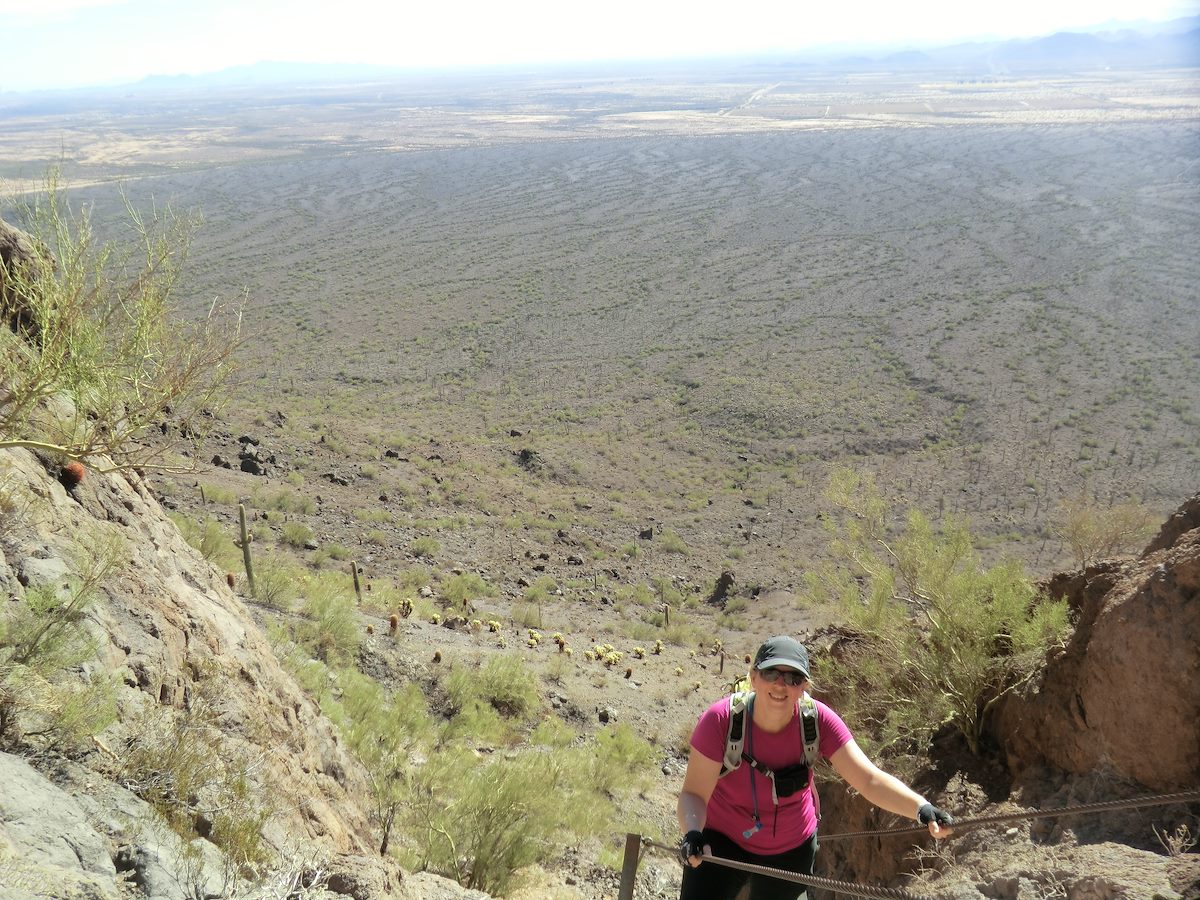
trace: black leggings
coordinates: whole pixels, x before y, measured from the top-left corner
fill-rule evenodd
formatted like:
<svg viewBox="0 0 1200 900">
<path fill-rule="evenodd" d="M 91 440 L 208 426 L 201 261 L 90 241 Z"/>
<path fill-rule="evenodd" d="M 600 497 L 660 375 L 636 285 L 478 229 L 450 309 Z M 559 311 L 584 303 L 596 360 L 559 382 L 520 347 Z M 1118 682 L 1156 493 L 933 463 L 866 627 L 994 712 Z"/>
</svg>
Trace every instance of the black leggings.
<svg viewBox="0 0 1200 900">
<path fill-rule="evenodd" d="M 805 895 L 803 885 L 755 873 L 750 873 L 709 862 L 704 862 L 695 868 L 685 864 L 679 900 L 735 900 L 742 885 L 750 884 L 749 900 L 801 900 Z M 797 847 L 779 854 L 765 855 L 749 853 L 720 832 L 704 829 L 705 843 L 710 845 L 714 856 L 776 868 L 799 874 L 812 874 L 815 854 L 816 834 Z"/>
</svg>

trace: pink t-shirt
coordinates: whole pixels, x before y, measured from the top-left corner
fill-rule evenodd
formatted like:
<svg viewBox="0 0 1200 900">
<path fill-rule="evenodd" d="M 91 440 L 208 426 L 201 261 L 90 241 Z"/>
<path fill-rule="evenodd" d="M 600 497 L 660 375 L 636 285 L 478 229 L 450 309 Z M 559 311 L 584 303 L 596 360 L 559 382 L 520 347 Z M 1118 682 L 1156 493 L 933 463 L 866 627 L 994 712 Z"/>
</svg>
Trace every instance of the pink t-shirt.
<svg viewBox="0 0 1200 900">
<path fill-rule="evenodd" d="M 777 808 L 773 801 L 771 781 L 744 761 L 737 769 L 720 778 L 707 806 L 706 826 L 719 831 L 750 852 L 762 854 L 776 854 L 798 847 L 816 830 L 817 822 L 811 791 L 806 788 L 780 800 Z M 803 741 L 797 712 L 784 730 L 773 734 L 753 725 L 753 734 L 747 733 L 745 749 L 749 753 L 752 739 L 754 758 L 774 772 L 803 761 Z M 710 706 L 701 716 L 691 736 L 691 748 L 712 760 L 723 761 L 729 725 L 729 698 L 725 697 Z M 827 759 L 854 737 L 841 718 L 821 701 L 814 700 L 818 716 L 820 756 Z M 754 829 L 754 793 L 751 788 L 752 776 L 757 796 L 757 806 L 762 828 L 747 837 L 743 833 Z"/>
</svg>

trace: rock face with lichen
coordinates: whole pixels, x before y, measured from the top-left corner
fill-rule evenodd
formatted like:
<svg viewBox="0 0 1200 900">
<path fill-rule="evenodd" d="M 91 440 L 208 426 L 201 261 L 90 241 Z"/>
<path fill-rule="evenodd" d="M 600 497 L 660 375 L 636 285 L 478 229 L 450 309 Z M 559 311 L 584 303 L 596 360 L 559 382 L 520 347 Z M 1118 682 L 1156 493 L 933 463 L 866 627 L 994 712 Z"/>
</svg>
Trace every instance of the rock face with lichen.
<svg viewBox="0 0 1200 900">
<path fill-rule="evenodd" d="M 150 720 L 166 726 L 184 720 L 204 701 L 212 718 L 202 733 L 217 753 L 254 760 L 252 775 L 262 795 L 273 798 L 271 817 L 263 831 L 267 844 L 280 854 L 302 844 L 313 857 L 370 854 L 373 842 L 366 814 L 366 782 L 362 772 L 339 744 L 331 725 L 280 665 L 265 638 L 220 574 L 188 545 L 133 471 L 92 476 L 68 492 L 39 458 L 24 450 L 0 450 L 0 469 L 6 497 L 0 526 L 0 587 L 10 599 L 21 599 L 27 591 L 56 583 L 76 569 L 80 544 L 110 541 L 124 555 L 87 608 L 87 626 L 98 652 L 87 673 L 114 675 L 118 719 L 89 747 L 70 750 L 70 765 L 59 766 L 56 778 L 65 788 L 44 779 L 47 794 L 91 781 L 129 779 L 121 769 L 122 750 Z M 94 790 L 91 814 L 69 816 L 71 828 L 93 836 L 91 843 L 65 835 L 56 840 L 26 836 L 30 852 L 19 856 L 22 866 L 38 862 L 35 847 L 102 845 L 113 859 L 156 859 L 170 841 L 162 834 L 146 845 L 155 830 L 136 820 L 149 817 L 149 807 L 127 792 L 114 804 L 96 806 Z M 11 810 L 11 799 L 0 807 L 0 833 L 13 846 L 24 846 L 14 838 L 22 819 Z M 21 769 L 28 796 L 36 808 L 38 772 Z M 78 877 L 97 879 L 96 865 Z"/>
<path fill-rule="evenodd" d="M 280 811 L 282 825 L 325 842 L 335 851 L 360 851 L 370 846 L 369 826 L 354 799 L 364 790 L 365 782 L 312 702 L 282 668 L 263 635 L 217 570 L 188 545 L 132 470 L 89 478 L 69 492 L 51 478 L 34 455 L 19 450 L 4 452 L 10 490 L 31 497 L 26 517 L 6 523 L 0 536 L 5 560 L 0 584 L 15 592 L 53 580 L 72 569 L 77 542 L 115 537 L 127 558 L 119 562 L 114 576 L 100 586 L 89 610 L 101 667 L 119 676 L 118 705 L 121 720 L 130 721 L 148 705 L 186 712 L 202 693 L 212 697 L 228 739 L 270 751 L 269 778 L 298 801 Z"/>
</svg>

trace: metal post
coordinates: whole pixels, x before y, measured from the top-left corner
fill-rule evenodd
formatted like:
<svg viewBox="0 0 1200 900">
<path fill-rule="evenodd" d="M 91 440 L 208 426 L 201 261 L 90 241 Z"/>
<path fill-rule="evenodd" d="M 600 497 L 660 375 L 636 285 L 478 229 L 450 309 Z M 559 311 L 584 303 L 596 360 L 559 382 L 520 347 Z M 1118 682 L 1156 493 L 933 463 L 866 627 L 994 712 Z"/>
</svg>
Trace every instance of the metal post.
<svg viewBox="0 0 1200 900">
<path fill-rule="evenodd" d="M 633 900 L 636 874 L 638 865 L 641 845 L 641 836 L 633 833 L 627 833 L 625 847 L 624 856 L 618 900 Z"/>
</svg>

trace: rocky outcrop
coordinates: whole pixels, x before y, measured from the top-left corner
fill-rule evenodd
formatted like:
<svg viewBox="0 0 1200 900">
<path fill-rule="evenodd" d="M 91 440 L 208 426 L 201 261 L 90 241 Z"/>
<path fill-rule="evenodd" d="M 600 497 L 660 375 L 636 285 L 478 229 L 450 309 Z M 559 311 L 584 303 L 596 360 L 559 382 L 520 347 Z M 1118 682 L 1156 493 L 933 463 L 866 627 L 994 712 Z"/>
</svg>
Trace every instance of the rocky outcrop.
<svg viewBox="0 0 1200 900">
<path fill-rule="evenodd" d="M 20 271 L 24 281 L 39 278 L 39 255 L 33 238 L 19 229 L 0 219 L 0 317 L 13 331 L 31 338 L 36 338 L 36 324 L 29 311 L 27 299 L 20 295 L 12 273 Z"/>
<path fill-rule="evenodd" d="M 1124 799 L 1156 791 L 1195 790 L 1200 779 L 1200 494 L 1183 505 L 1139 559 L 1104 562 L 1081 572 L 1056 576 L 1046 584 L 1050 594 L 1069 600 L 1075 626 L 1066 646 L 1053 653 L 1024 692 L 1002 699 L 989 724 L 1001 758 L 974 758 L 952 734 L 936 741 L 933 764 L 920 773 L 914 786 L 957 815 L 967 817 L 1051 810 L 1074 804 Z M 971 829 L 956 836 L 941 861 L 955 863 L 936 883 L 936 896 L 962 900 L 1035 896 L 1200 898 L 1200 869 L 1189 868 L 1184 855 L 1163 854 L 1167 836 L 1194 821 L 1185 805 L 1066 818 L 1031 819 L 1006 828 Z M 885 835 L 842 841 L 829 837 L 821 850 L 826 873 L 862 883 L 902 883 L 897 874 L 922 870 L 938 855 L 925 837 Z M 832 777 L 821 788 L 826 835 L 896 826 Z M 826 652 L 847 636 L 837 630 L 813 638 L 817 652 Z"/>
<path fill-rule="evenodd" d="M 1004 699 L 993 718 L 993 730 L 1014 776 L 1035 765 L 1047 765 L 1071 773 L 1084 773 L 1102 767 L 1154 790 L 1167 791 L 1194 788 L 1200 781 L 1200 515 L 1200 495 L 1183 506 L 1137 562 L 1105 562 L 1079 573 L 1057 576 L 1048 584 L 1051 593 L 1068 599 L 1078 623 L 1066 647 L 1049 659 L 1038 680 L 1021 694 Z"/>
<path fill-rule="evenodd" d="M 1159 551 L 1169 549 L 1187 532 L 1200 528 L 1200 493 L 1188 500 L 1173 514 L 1164 523 L 1156 537 L 1151 541 L 1143 554 L 1143 558 Z"/>
<path fill-rule="evenodd" d="M 54 479 L 41 459 L 24 450 L 0 450 L 0 468 L 5 495 L 0 524 L 0 587 L 18 603 L 31 588 L 59 582 L 65 574 L 78 571 L 80 548 L 115 541 L 121 556 L 115 575 L 100 585 L 86 618 L 99 658 L 85 667 L 88 675 L 115 675 L 118 722 L 101 734 L 89 763 L 100 777 L 113 772 L 121 752 L 150 721 L 170 723 L 194 713 L 203 699 L 219 727 L 206 731 L 215 753 L 255 759 L 252 772 L 259 791 L 275 802 L 263 836 L 278 850 L 304 842 L 317 855 L 370 854 L 374 842 L 366 816 L 367 786 L 365 775 L 340 745 L 333 728 L 277 660 L 265 638 L 220 574 L 185 542 L 134 471 L 90 476 L 70 492 Z M 0 827 L 11 824 L 6 804 Z"/>
</svg>

